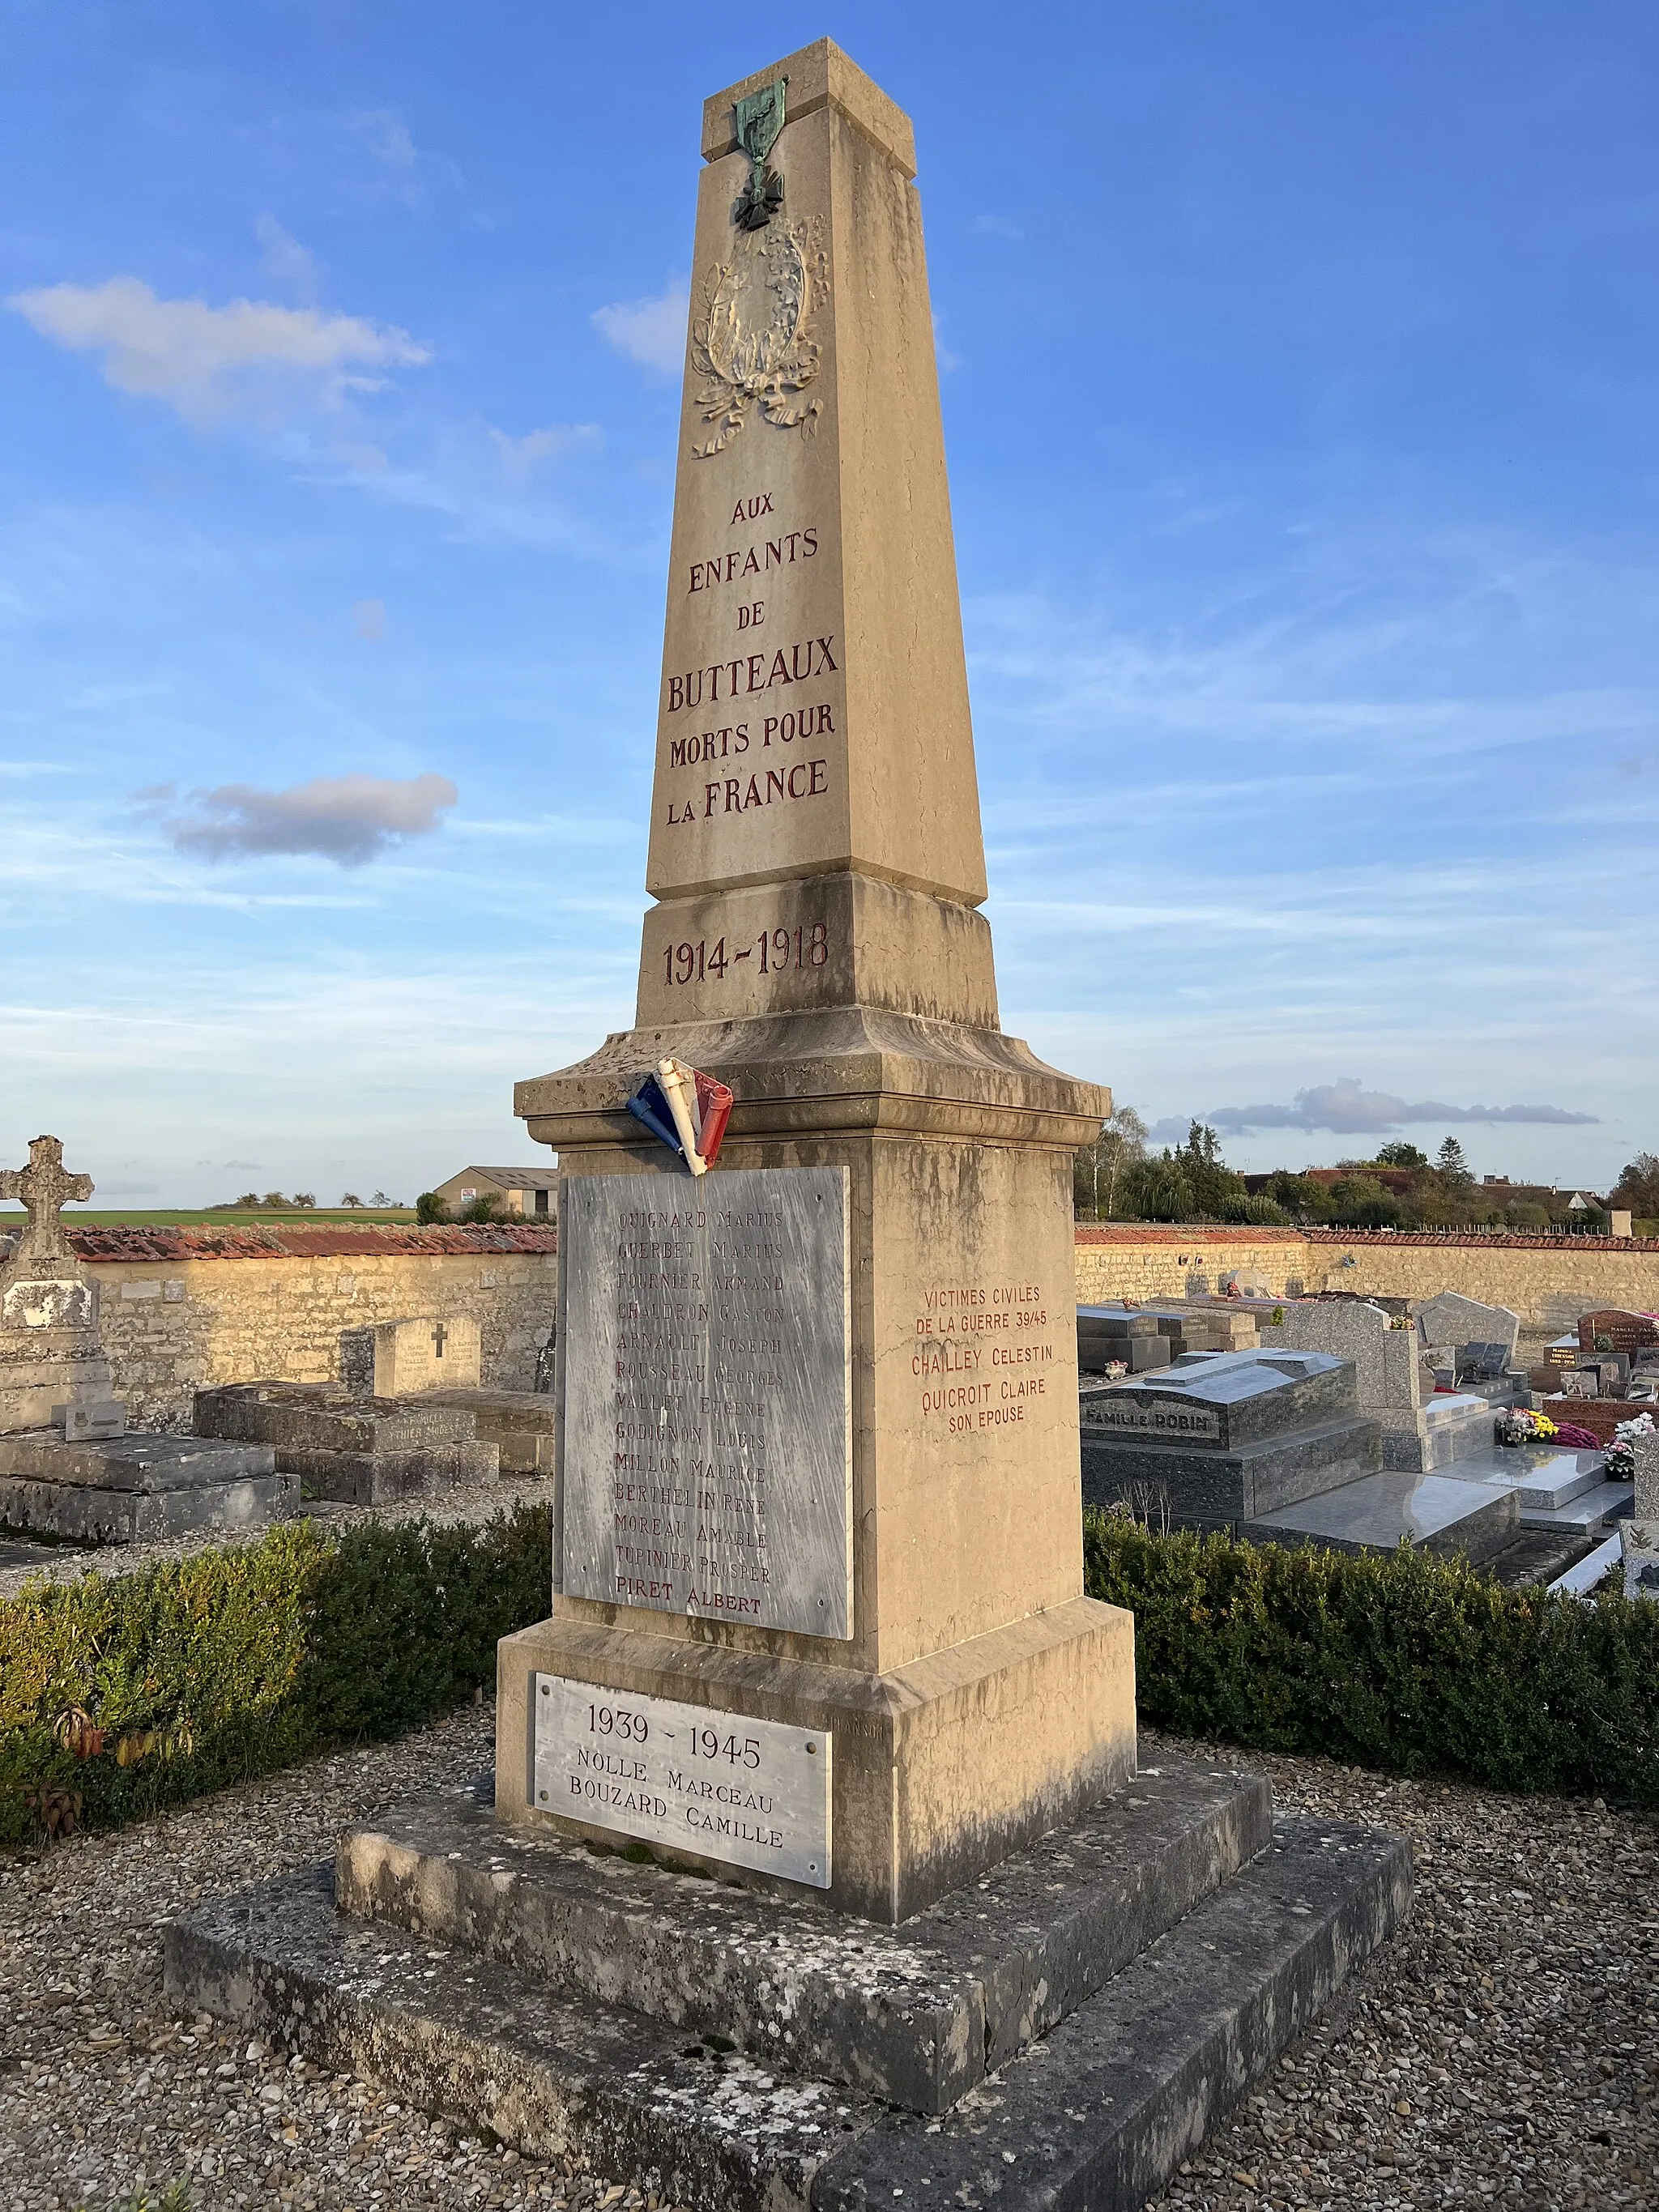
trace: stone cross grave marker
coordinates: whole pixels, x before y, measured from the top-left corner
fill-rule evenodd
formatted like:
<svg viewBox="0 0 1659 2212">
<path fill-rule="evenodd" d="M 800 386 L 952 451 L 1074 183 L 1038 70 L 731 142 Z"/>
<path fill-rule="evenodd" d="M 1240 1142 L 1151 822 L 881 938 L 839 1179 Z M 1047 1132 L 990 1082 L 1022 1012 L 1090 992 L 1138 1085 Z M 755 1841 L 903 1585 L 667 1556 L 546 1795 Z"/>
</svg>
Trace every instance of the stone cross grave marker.
<svg viewBox="0 0 1659 2212">
<path fill-rule="evenodd" d="M 356 1394 L 386 1398 L 407 1397 L 441 1389 L 477 1389 L 481 1381 L 482 1353 L 480 1324 L 474 1316 L 453 1316 L 440 1318 L 428 1316 L 392 1321 L 340 1333 L 339 1370 L 341 1381 Z"/>
<path fill-rule="evenodd" d="M 21 1170 L 0 1170 L 0 1199 L 21 1200 L 27 1210 L 27 1224 L 6 1272 L 15 1277 L 50 1273 L 67 1279 L 80 1279 L 81 1271 L 59 1217 L 64 1205 L 71 1200 L 84 1202 L 93 1195 L 94 1186 L 91 1177 L 64 1170 L 62 1140 L 45 1134 L 30 1141 L 28 1166 Z"/>
<path fill-rule="evenodd" d="M 77 1260 L 59 1216 L 65 1202 L 90 1199 L 95 1186 L 89 1176 L 64 1170 L 61 1140 L 46 1134 L 32 1139 L 26 1169 L 0 1170 L 0 1198 L 20 1199 L 28 1212 L 26 1226 L 9 1261 L 0 1270 L 0 1434 L 59 1424 L 68 1441 L 118 1435 L 125 1426 L 125 1407 L 112 1396 L 112 1375 L 98 1335 L 97 1294 Z"/>
</svg>

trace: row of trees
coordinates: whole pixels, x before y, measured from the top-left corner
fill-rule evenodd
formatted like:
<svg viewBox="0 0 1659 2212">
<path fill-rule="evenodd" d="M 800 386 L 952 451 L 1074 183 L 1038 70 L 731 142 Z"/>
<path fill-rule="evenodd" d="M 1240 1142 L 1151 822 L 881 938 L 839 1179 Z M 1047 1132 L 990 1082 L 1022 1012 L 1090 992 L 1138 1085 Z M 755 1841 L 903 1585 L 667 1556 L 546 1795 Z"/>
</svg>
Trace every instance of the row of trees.
<svg viewBox="0 0 1659 2212">
<path fill-rule="evenodd" d="M 1476 1181 L 1457 1139 L 1448 1136 L 1433 1160 L 1408 1141 L 1385 1143 L 1370 1160 L 1346 1160 L 1332 1182 L 1281 1169 L 1255 1194 L 1248 1191 L 1243 1176 L 1226 1166 L 1215 1130 L 1194 1121 L 1184 1145 L 1151 1154 L 1146 1125 L 1131 1107 L 1117 1108 L 1095 1142 L 1078 1154 L 1074 1172 L 1074 1205 L 1079 1218 L 1415 1229 L 1485 1226 L 1535 1231 L 1569 1224 L 1564 1192 L 1557 1224 L 1548 1206 L 1526 1200 L 1505 1201 Z M 1641 1214 L 1659 1215 L 1659 1158 L 1644 1152 L 1626 1170 L 1613 1201 Z M 1606 1229 L 1605 1213 L 1576 1216 L 1573 1226 Z M 1385 1183 L 1377 1170 L 1392 1170 Z"/>
<path fill-rule="evenodd" d="M 290 1197 L 277 1190 L 262 1194 L 252 1191 L 240 1195 L 233 1202 L 234 1208 L 245 1210 L 280 1211 L 315 1209 L 319 1201 L 313 1193 L 297 1192 Z M 400 1204 L 377 1190 L 368 1203 L 374 1207 L 395 1208 Z M 356 1194 L 345 1193 L 338 1203 L 342 1209 L 361 1208 L 365 1202 Z"/>
</svg>

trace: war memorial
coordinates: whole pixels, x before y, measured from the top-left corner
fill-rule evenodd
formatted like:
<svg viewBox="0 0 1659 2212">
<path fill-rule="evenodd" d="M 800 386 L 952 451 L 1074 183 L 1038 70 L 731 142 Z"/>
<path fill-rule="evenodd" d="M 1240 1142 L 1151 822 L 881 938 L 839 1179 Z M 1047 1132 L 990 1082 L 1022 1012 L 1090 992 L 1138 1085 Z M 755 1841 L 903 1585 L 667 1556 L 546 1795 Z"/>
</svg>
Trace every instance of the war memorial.
<svg viewBox="0 0 1659 2212">
<path fill-rule="evenodd" d="M 558 1494 L 549 1618 L 501 1644 L 494 1784 L 419 1797 L 342 1838 L 337 1863 L 201 1908 L 167 1932 L 173 1994 L 533 2152 L 584 2158 L 698 2211 L 912 2203 L 1127 2208 L 1143 2202 L 1410 1909 L 1409 1856 L 1399 1836 L 1273 1813 L 1264 1780 L 1188 1761 L 1137 1762 L 1133 1619 L 1083 1595 L 1070 1163 L 1110 1106 L 1107 1092 L 1046 1066 L 1000 1025 L 913 139 L 909 121 L 835 46 L 821 41 L 706 102 L 636 1020 L 580 1064 L 520 1084 L 516 1109 L 561 1161 Z M 711 1073 L 736 1098 L 719 1164 L 696 1176 L 626 1109 L 641 1080 L 667 1061 Z"/>
</svg>

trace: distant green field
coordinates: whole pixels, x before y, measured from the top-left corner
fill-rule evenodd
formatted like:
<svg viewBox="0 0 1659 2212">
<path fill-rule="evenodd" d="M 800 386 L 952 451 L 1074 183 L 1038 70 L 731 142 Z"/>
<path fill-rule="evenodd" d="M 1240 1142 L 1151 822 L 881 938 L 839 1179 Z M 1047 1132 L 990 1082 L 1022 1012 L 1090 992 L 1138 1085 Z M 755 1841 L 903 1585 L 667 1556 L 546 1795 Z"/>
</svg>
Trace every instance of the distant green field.
<svg viewBox="0 0 1659 2212">
<path fill-rule="evenodd" d="M 416 1218 L 413 1208 L 218 1208 L 198 1210 L 102 1210 L 92 1207 L 66 1207 L 63 1218 L 67 1226 L 124 1226 L 159 1225 L 197 1228 L 233 1224 L 319 1224 L 412 1223 Z M 21 1207 L 0 1205 L 0 1230 L 10 1220 L 22 1221 Z"/>
</svg>

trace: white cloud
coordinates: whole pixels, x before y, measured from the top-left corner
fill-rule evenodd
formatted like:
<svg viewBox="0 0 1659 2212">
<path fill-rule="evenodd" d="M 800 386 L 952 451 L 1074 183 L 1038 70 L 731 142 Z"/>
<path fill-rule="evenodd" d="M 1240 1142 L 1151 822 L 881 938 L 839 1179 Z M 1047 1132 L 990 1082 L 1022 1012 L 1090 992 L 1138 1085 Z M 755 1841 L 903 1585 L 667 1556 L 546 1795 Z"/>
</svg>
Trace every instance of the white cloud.
<svg viewBox="0 0 1659 2212">
<path fill-rule="evenodd" d="M 313 255 L 270 214 L 261 214 L 255 222 L 255 234 L 262 247 L 261 270 L 272 283 L 286 290 L 304 306 L 314 306 L 319 289 L 316 265 Z"/>
<path fill-rule="evenodd" d="M 689 281 L 681 276 L 672 280 L 661 295 L 606 305 L 593 312 L 591 320 L 610 343 L 627 357 L 663 374 L 678 374 L 684 362 L 689 304 Z"/>
<path fill-rule="evenodd" d="M 404 781 L 355 774 L 336 778 L 321 777 L 276 792 L 246 785 L 228 785 L 190 794 L 194 813 L 169 817 L 161 825 L 176 849 L 215 860 L 283 854 L 319 856 L 348 866 L 360 866 L 410 837 L 429 835 L 440 828 L 440 812 L 456 805 L 459 794 L 453 781 L 430 772 Z"/>
<path fill-rule="evenodd" d="M 602 443 L 602 433 L 597 426 L 591 424 L 548 425 L 515 438 L 492 427 L 489 432 L 501 456 L 502 470 L 510 483 L 523 485 L 541 463 L 559 459 L 574 451 Z"/>
<path fill-rule="evenodd" d="M 1017 241 L 1024 240 L 1025 233 L 1021 226 L 1006 217 L 989 214 L 978 216 L 973 228 L 979 234 Z"/>
<path fill-rule="evenodd" d="M 353 125 L 363 137 L 375 159 L 395 172 L 413 172 L 417 161 L 416 149 L 408 126 L 393 109 L 361 111 L 351 118 Z"/>
<path fill-rule="evenodd" d="M 1583 1125 L 1597 1123 L 1599 1116 L 1545 1104 L 1462 1107 L 1434 1100 L 1410 1102 L 1391 1094 L 1364 1090 L 1358 1078 L 1349 1078 L 1299 1091 L 1291 1104 L 1262 1103 L 1213 1109 L 1200 1117 L 1224 1135 L 1249 1135 L 1267 1128 L 1328 1130 L 1339 1133 L 1387 1133 L 1409 1125 L 1478 1124 Z M 1186 1124 L 1177 1119 L 1158 1124 L 1156 1133 L 1177 1127 L 1184 1139 Z"/>
<path fill-rule="evenodd" d="M 124 276 L 92 287 L 64 283 L 15 295 L 6 302 L 43 336 L 71 350 L 102 353 L 104 379 L 115 389 L 159 399 L 198 428 L 240 414 L 266 419 L 291 410 L 295 401 L 334 406 L 349 392 L 378 389 L 386 380 L 369 372 L 427 362 L 430 353 L 401 329 L 359 318 L 240 300 L 218 309 L 200 300 L 163 300 L 140 279 Z"/>
<path fill-rule="evenodd" d="M 128 1181 L 114 1181 L 95 1183 L 94 1188 L 96 1194 L 107 1198 L 156 1194 L 161 1187 L 153 1182 Z"/>
</svg>

